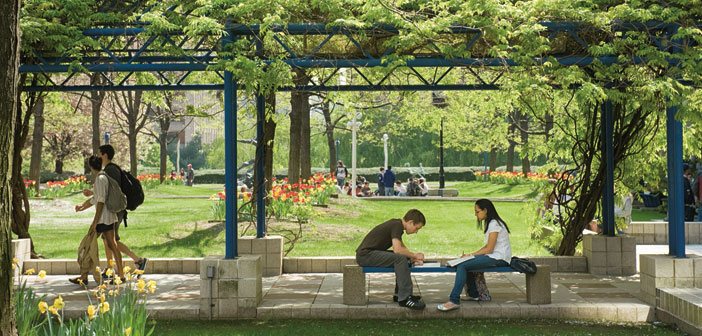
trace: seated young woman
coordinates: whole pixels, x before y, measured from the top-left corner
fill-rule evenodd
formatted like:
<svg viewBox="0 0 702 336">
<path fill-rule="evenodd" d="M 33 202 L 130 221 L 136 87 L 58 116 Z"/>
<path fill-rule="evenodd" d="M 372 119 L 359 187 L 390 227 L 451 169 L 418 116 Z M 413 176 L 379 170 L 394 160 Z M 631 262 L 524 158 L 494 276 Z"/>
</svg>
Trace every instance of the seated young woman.
<svg viewBox="0 0 702 336">
<path fill-rule="evenodd" d="M 474 252 L 467 255 L 463 253 L 462 257 L 467 256 L 473 256 L 473 258 L 457 265 L 456 275 L 454 285 L 449 297 L 449 301 L 443 304 L 439 304 L 437 308 L 441 311 L 449 311 L 460 307 L 460 295 L 466 283 L 468 283 L 469 299 L 477 300 L 478 294 L 474 281 L 467 281 L 468 277 L 468 273 L 474 270 L 508 266 L 511 258 L 511 248 L 509 240 L 509 229 L 507 225 L 500 217 L 491 201 L 486 199 L 481 199 L 475 202 L 474 210 L 477 220 L 478 228 L 483 229 L 484 233 L 484 246 Z"/>
</svg>

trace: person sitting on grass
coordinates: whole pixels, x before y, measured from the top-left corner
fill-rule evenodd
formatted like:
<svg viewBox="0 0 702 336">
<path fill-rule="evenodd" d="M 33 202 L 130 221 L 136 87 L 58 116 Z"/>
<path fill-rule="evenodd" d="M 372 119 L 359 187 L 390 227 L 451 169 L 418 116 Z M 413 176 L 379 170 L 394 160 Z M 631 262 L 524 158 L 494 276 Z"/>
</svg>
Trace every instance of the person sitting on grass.
<svg viewBox="0 0 702 336">
<path fill-rule="evenodd" d="M 100 174 L 102 170 L 102 159 L 94 155 L 88 159 L 88 164 L 93 175 L 96 176 L 92 194 L 94 196 L 81 204 L 75 206 L 75 212 L 84 211 L 93 205 L 97 206 L 89 232 L 94 231 L 103 235 L 103 240 L 106 246 L 112 253 L 116 262 L 116 270 L 119 277 L 124 282 L 124 278 L 122 260 L 121 254 L 118 248 L 115 235 L 115 227 L 119 220 L 117 214 L 108 210 L 105 204 L 110 186 L 107 174 Z M 81 274 L 81 277 L 68 279 L 70 282 L 83 285 L 87 284 L 87 274 Z"/>
<path fill-rule="evenodd" d="M 373 228 L 366 236 L 356 250 L 356 260 L 359 265 L 365 267 L 393 267 L 396 278 L 396 292 L 393 298 L 400 306 L 418 310 L 425 308 L 425 303 L 421 301 L 421 297 L 412 295 L 413 288 L 410 270 L 410 262 L 415 262 L 422 266 L 424 259 L 424 253 L 412 253 L 402 242 L 402 233 L 414 234 L 424 227 L 426 222 L 424 215 L 418 209 L 410 209 L 402 219 L 391 219 Z M 392 246 L 392 251 L 388 250 Z"/>
<path fill-rule="evenodd" d="M 478 228 L 484 229 L 484 246 L 478 250 L 468 255 L 464 254 L 460 257 L 473 256 L 473 258 L 457 265 L 456 274 L 453 288 L 450 294 L 449 301 L 443 304 L 439 304 L 437 308 L 441 311 L 448 311 L 456 309 L 460 307 L 460 295 L 465 285 L 468 284 L 468 300 L 476 301 L 480 299 L 474 281 L 468 281 L 468 272 L 480 269 L 509 266 L 511 258 L 511 248 L 509 240 L 509 229 L 507 225 L 500 217 L 491 201 L 487 199 L 479 199 L 475 204 L 474 209 L 478 224 Z"/>
</svg>

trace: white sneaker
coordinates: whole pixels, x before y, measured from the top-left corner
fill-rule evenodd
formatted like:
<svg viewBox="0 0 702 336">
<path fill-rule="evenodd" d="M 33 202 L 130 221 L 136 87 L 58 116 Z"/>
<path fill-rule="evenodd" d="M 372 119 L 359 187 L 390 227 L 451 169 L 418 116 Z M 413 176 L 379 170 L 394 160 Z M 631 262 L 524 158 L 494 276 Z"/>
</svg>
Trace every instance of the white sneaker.
<svg viewBox="0 0 702 336">
<path fill-rule="evenodd" d="M 452 303 L 453 302 L 446 302 L 448 303 L 440 304 L 437 307 L 437 309 L 444 312 L 454 310 L 460 308 L 460 305 Z"/>
</svg>

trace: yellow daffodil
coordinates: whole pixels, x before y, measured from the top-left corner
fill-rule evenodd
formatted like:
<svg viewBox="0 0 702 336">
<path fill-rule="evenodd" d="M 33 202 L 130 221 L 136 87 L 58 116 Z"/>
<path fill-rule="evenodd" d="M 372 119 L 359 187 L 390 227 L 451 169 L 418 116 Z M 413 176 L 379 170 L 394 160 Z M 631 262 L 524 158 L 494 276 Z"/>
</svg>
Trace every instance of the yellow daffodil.
<svg viewBox="0 0 702 336">
<path fill-rule="evenodd" d="M 31 275 L 35 273 L 35 270 L 32 268 L 31 268 L 25 271 L 26 276 L 27 275 Z"/>
<path fill-rule="evenodd" d="M 56 308 L 57 309 L 62 309 L 65 305 L 64 301 L 63 301 L 61 296 L 59 296 L 54 302 L 52 307 Z"/>
<path fill-rule="evenodd" d="M 133 274 L 138 275 L 140 275 L 144 274 L 144 270 L 142 270 L 136 269 L 138 270 L 134 270 Z"/>
<path fill-rule="evenodd" d="M 93 305 L 89 305 L 87 309 L 87 312 L 90 320 L 94 319 L 96 311 L 95 308 L 97 308 Z"/>
<path fill-rule="evenodd" d="M 143 293 L 145 290 L 146 284 L 144 280 L 138 280 L 137 283 L 138 293 Z"/>
<path fill-rule="evenodd" d="M 150 292 L 153 293 L 154 293 L 156 289 L 156 285 L 155 281 L 151 280 L 147 283 L 147 286 Z"/>
<path fill-rule="evenodd" d="M 106 286 L 103 282 L 103 284 L 101 284 L 98 288 L 101 292 L 107 289 L 107 284 Z"/>
<path fill-rule="evenodd" d="M 114 267 L 114 260 L 110 259 L 108 263 L 110 268 Z"/>
<path fill-rule="evenodd" d="M 122 280 L 118 277 L 117 277 L 114 279 L 114 283 L 118 285 L 122 283 Z"/>
<path fill-rule="evenodd" d="M 14 262 L 12 263 L 17 265 L 19 264 L 19 260 L 17 258 L 13 258 L 12 262 Z"/>
<path fill-rule="evenodd" d="M 100 267 L 98 266 L 97 265 L 95 271 L 99 273 L 103 272 L 102 271 Z"/>
<path fill-rule="evenodd" d="M 112 269 L 113 268 L 108 268 L 105 273 L 108 277 L 111 277 L 114 273 Z"/>
<path fill-rule="evenodd" d="M 49 307 L 48 308 L 49 312 L 51 312 L 53 314 L 58 316 L 58 309 L 56 307 L 52 306 L 51 306 Z"/>
<path fill-rule="evenodd" d="M 39 277 L 43 279 L 46 275 L 46 272 L 43 270 L 41 270 L 38 274 Z"/>
<path fill-rule="evenodd" d="M 125 331 L 125 335 L 129 336 L 130 334 L 131 336 L 131 327 L 127 328 Z"/>
<path fill-rule="evenodd" d="M 131 270 L 132 269 L 128 266 L 125 266 L 123 269 L 124 273 L 129 273 Z"/>
<path fill-rule="evenodd" d="M 114 291 L 112 290 L 111 290 L 107 293 L 111 296 L 113 296 L 114 295 Z"/>
<path fill-rule="evenodd" d="M 11 267 L 12 265 L 11 269 L 14 270 L 15 270 L 16 266 L 16 264 L 12 264 Z"/>
<path fill-rule="evenodd" d="M 41 313 L 44 314 L 48 308 L 48 304 L 46 302 L 42 301 L 40 301 L 38 305 L 38 308 Z"/>
<path fill-rule="evenodd" d="M 98 299 L 102 302 L 106 301 L 105 300 L 105 296 L 104 294 L 100 294 L 102 295 L 98 296 Z"/>
<path fill-rule="evenodd" d="M 101 314 L 105 314 L 108 310 L 109 312 L 110 307 L 108 302 L 104 302 L 100 304 L 100 308 L 99 309 Z"/>
</svg>

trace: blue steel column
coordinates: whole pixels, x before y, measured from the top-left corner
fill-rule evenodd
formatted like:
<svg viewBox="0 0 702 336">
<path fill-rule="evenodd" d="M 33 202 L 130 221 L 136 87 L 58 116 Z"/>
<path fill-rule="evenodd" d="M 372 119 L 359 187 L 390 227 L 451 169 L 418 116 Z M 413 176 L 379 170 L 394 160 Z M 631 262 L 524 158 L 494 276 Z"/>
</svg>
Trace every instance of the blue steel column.
<svg viewBox="0 0 702 336">
<path fill-rule="evenodd" d="M 667 108 L 667 139 L 668 181 L 668 200 L 669 254 L 674 255 L 679 258 L 685 258 L 684 221 L 683 211 L 684 209 L 682 184 L 683 186 L 682 165 L 682 123 L 674 119 L 678 109 L 676 105 Z"/>
<path fill-rule="evenodd" d="M 265 180 L 265 172 L 264 168 L 265 156 L 264 147 L 265 149 L 264 134 L 265 106 L 264 96 L 259 93 L 256 97 L 257 119 L 257 123 L 256 127 L 257 133 L 256 167 L 257 173 L 257 180 L 255 181 L 258 192 L 256 193 L 257 221 L 257 238 L 263 238 L 265 231 L 265 204 L 264 200 L 265 186 L 264 182 Z M 255 36 L 256 42 L 257 56 L 261 58 L 263 55 L 263 47 L 261 38 L 257 35 Z"/>
<path fill-rule="evenodd" d="M 602 191 L 602 201 L 601 201 L 603 225 L 603 234 L 607 236 L 615 236 L 614 198 L 614 177 L 613 138 L 613 127 L 612 104 L 609 99 L 604 102 L 601 122 L 603 145 L 603 163 L 605 167 L 605 180 L 604 187 Z"/>
<path fill-rule="evenodd" d="M 228 71 L 224 71 L 225 134 L 225 188 L 227 197 L 225 199 L 226 212 L 225 219 L 225 259 L 231 259 L 238 256 L 238 251 L 237 242 L 238 238 L 237 211 L 237 185 L 236 181 L 237 169 L 236 163 L 237 155 L 237 133 L 236 116 L 237 112 L 236 87 L 232 73 Z"/>
</svg>

